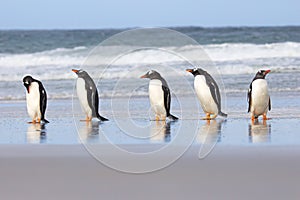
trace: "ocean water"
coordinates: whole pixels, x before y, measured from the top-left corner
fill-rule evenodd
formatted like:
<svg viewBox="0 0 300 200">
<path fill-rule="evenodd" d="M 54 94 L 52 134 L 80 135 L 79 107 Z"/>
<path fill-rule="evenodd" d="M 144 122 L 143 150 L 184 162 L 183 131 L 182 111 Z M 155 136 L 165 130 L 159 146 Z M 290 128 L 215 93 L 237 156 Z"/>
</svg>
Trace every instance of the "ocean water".
<svg viewBox="0 0 300 200">
<path fill-rule="evenodd" d="M 166 35 L 160 35 L 160 40 L 164 41 L 163 50 L 151 49 L 135 52 L 130 52 L 129 56 L 118 57 L 118 53 L 126 41 L 112 43 L 100 47 L 101 51 L 96 64 L 87 62 L 91 52 L 97 45 L 113 36 L 129 29 L 107 29 L 103 30 L 16 30 L 0 31 L 0 100 L 25 100 L 25 92 L 21 82 L 24 75 L 29 74 L 43 82 L 48 93 L 49 99 L 71 99 L 74 93 L 74 85 L 76 76 L 71 72 L 71 68 L 83 68 L 92 75 L 96 82 L 102 98 L 108 97 L 147 96 L 147 81 L 138 78 L 150 68 L 157 69 L 167 79 L 174 95 L 179 94 L 193 94 L 193 89 L 186 89 L 186 84 L 182 84 L 181 80 L 185 80 L 192 85 L 193 77 L 184 71 L 190 65 L 182 61 L 181 57 L 169 55 L 174 51 L 180 54 L 191 55 L 196 63 L 202 59 L 197 57 L 199 49 L 193 45 L 185 45 Z M 212 72 L 221 86 L 224 95 L 233 95 L 247 92 L 248 87 L 257 70 L 263 68 L 269 68 L 273 72 L 267 76 L 271 93 L 278 94 L 298 95 L 300 91 L 300 83 L 299 79 L 300 69 L 300 27 L 239 27 L 217 28 L 185 27 L 177 27 L 172 29 L 188 36 L 200 44 L 210 62 L 199 66 L 209 71 L 213 68 Z M 112 60 L 118 58 L 104 73 L 105 61 L 108 57 Z M 131 38 L 130 44 L 134 44 L 143 38 L 143 34 Z"/>
</svg>

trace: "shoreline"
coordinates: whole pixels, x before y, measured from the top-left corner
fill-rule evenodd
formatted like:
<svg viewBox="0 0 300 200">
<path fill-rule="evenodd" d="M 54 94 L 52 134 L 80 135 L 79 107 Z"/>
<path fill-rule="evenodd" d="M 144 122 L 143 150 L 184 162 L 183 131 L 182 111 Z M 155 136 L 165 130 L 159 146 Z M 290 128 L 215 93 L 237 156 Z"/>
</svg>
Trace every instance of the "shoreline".
<svg viewBox="0 0 300 200">
<path fill-rule="evenodd" d="M 102 99 L 100 112 L 103 116 L 107 117 L 111 120 L 100 124 L 96 120 L 91 123 L 83 123 L 79 120 L 85 117 L 77 102 L 72 102 L 72 100 L 57 100 L 49 101 L 46 116 L 50 123 L 42 127 L 38 124 L 34 125 L 28 124 L 29 118 L 27 113 L 25 101 L 4 103 L 0 103 L 2 114 L 0 118 L 0 144 L 29 144 L 33 143 L 50 144 L 79 144 L 79 136 L 87 143 L 105 144 L 105 137 L 107 137 L 114 143 L 122 145 L 123 144 L 167 144 L 173 140 L 179 134 L 195 134 L 196 140 L 198 136 L 208 132 L 211 127 L 211 135 L 215 137 L 214 140 L 219 140 L 219 145 L 242 145 L 246 146 L 253 143 L 257 143 L 266 144 L 271 146 L 290 145 L 300 145 L 300 136 L 297 134 L 300 123 L 300 111 L 297 97 L 289 98 L 290 107 L 284 107 L 285 97 L 273 98 L 275 105 L 269 115 L 272 119 L 267 121 L 265 125 L 260 118 L 258 123 L 252 124 L 248 113 L 244 112 L 246 104 L 246 100 L 241 104 L 239 97 L 233 97 L 227 98 L 227 106 L 225 111 L 229 110 L 227 119 L 219 117 L 210 124 L 200 118 L 204 116 L 201 110 L 195 110 L 192 104 L 186 104 L 182 112 L 179 105 L 174 102 L 171 110 L 172 114 L 179 116 L 180 120 L 174 123 L 166 123 L 150 121 L 153 117 L 152 113 L 148 111 L 149 106 L 149 99 L 147 97 L 137 99 L 133 105 L 129 103 L 124 99 L 116 99 L 115 103 L 113 108 L 117 111 L 112 112 L 112 105 L 106 99 Z M 183 102 L 193 102 L 188 96 Z M 146 137 L 146 139 L 139 139 L 134 137 Z M 128 106 L 128 112 L 124 105 Z M 198 143 L 202 141 L 200 136 Z M 149 138 L 154 135 L 158 137 Z"/>
</svg>

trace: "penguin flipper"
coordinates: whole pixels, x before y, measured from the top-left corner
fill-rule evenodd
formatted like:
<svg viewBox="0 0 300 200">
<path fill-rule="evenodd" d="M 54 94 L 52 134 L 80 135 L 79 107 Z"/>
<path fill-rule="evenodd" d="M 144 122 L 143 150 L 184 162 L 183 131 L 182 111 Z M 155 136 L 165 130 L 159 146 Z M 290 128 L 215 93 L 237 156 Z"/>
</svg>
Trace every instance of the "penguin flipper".
<svg viewBox="0 0 300 200">
<path fill-rule="evenodd" d="M 250 112 L 251 108 L 252 100 L 252 96 L 251 98 L 252 94 L 252 84 L 251 84 L 249 89 L 248 92 L 247 98 L 248 102 L 248 114 Z"/>
<path fill-rule="evenodd" d="M 170 114 L 170 108 L 171 100 L 171 96 L 169 88 L 167 86 L 163 85 L 162 87 L 164 94 L 164 103 L 166 111 L 167 117 L 171 120 L 178 120 L 178 117 L 174 116 L 175 115 Z"/>
<path fill-rule="evenodd" d="M 162 89 L 164 94 L 164 103 L 166 111 L 167 116 L 171 115 L 170 114 L 170 109 L 171 97 L 169 88 L 165 85 L 162 85 Z"/>
<path fill-rule="evenodd" d="M 94 83 L 92 82 L 86 82 L 85 89 L 86 87 L 88 103 L 90 108 L 91 108 L 92 112 L 92 116 L 94 117 L 98 117 L 98 111 L 99 101 L 98 92 L 96 87 Z"/>
<path fill-rule="evenodd" d="M 103 117 L 100 115 L 98 110 L 99 108 L 99 98 L 97 89 L 96 88 L 95 94 L 94 101 L 95 99 L 94 106 L 95 104 L 94 110 L 95 108 L 95 112 L 97 116 L 97 118 L 101 121 L 109 121 L 107 118 Z"/>
<path fill-rule="evenodd" d="M 45 115 L 47 104 L 47 94 L 45 89 L 40 81 L 37 81 L 39 85 L 40 99 L 40 106 L 41 120 L 45 122 L 45 123 L 49 123 L 49 121 L 45 119 Z"/>
<path fill-rule="evenodd" d="M 211 75 L 206 72 L 204 76 L 205 76 L 206 82 L 206 83 L 208 86 L 210 90 L 212 96 L 216 104 L 217 104 L 218 110 L 221 110 L 221 97 L 220 93 L 219 88 L 216 82 L 211 76 Z"/>
</svg>

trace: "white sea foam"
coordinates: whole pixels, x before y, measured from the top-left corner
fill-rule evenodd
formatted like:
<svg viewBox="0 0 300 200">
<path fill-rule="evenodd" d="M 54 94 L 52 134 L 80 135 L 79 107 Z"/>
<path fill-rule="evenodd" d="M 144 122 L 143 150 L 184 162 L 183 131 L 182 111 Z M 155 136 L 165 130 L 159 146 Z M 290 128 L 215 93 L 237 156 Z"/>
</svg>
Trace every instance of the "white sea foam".
<svg viewBox="0 0 300 200">
<path fill-rule="evenodd" d="M 233 44 L 229 43 L 205 45 L 204 48 L 212 59 L 216 61 L 234 61 L 250 59 L 269 58 L 280 58 L 284 57 L 289 58 L 300 58 L 300 43 L 290 42 L 286 42 L 284 43 L 260 44 L 235 43 Z"/>
<path fill-rule="evenodd" d="M 243 73 L 252 72 L 251 67 L 266 64 L 270 66 L 278 66 L 278 61 L 280 61 L 283 66 L 286 67 L 295 63 L 300 64 L 300 43 L 288 42 L 283 43 L 263 44 L 240 44 L 236 43 L 232 44 L 228 43 L 222 44 L 218 44 L 202 45 L 203 48 L 212 61 L 224 68 L 228 68 L 234 73 Z M 0 68 L 15 68 L 24 72 L 25 72 L 30 68 L 56 67 L 56 69 L 63 68 L 69 66 L 79 66 L 85 61 L 89 53 L 93 49 L 81 46 L 70 49 L 64 48 L 60 48 L 53 50 L 28 54 L 0 54 Z M 140 51 L 130 53 L 117 59 L 115 64 L 125 66 L 135 64 L 154 64 L 169 63 L 173 64 L 182 62 L 181 58 L 159 50 L 148 50 L 147 53 Z M 171 52 L 175 49 L 180 53 L 188 53 L 192 57 L 198 55 L 199 47 L 195 48 L 194 46 L 185 46 L 181 47 L 166 47 L 165 49 Z M 116 55 L 115 52 L 119 52 L 117 49 L 122 47 L 113 46 L 108 47 L 101 47 L 104 48 L 105 55 L 98 55 L 97 63 L 94 65 L 101 65 L 101 59 L 109 56 L 113 59 L 121 55 Z M 293 67 L 300 67 L 297 65 Z"/>
</svg>

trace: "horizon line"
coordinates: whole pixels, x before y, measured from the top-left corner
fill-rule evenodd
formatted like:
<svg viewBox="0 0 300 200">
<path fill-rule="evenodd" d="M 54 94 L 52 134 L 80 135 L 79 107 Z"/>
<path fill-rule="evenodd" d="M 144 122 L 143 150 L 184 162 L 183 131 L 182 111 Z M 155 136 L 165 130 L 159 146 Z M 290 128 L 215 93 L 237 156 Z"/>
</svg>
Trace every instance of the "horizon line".
<svg viewBox="0 0 300 200">
<path fill-rule="evenodd" d="M 191 25 L 188 25 L 184 26 L 141 26 L 121 27 L 116 27 L 108 28 L 110 27 L 104 28 L 0 28 L 0 31 L 65 31 L 72 30 L 76 31 L 85 30 L 126 30 L 130 29 L 147 28 L 165 28 L 169 29 L 188 28 L 200 28 L 207 29 L 236 28 L 270 28 L 283 27 L 281 28 L 288 27 L 300 27 L 300 25 L 243 25 L 237 26 L 233 25 L 223 26 L 203 26 Z"/>
</svg>

